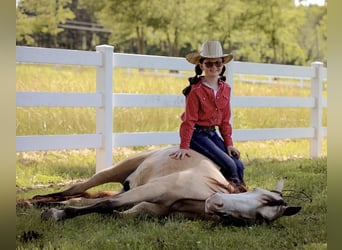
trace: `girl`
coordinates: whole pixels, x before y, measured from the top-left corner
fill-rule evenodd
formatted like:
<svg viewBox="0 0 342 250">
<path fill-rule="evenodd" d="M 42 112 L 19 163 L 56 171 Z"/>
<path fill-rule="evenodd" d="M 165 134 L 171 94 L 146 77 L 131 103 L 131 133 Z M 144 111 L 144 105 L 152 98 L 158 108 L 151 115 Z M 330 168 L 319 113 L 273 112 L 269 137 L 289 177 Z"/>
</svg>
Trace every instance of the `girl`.
<svg viewBox="0 0 342 250">
<path fill-rule="evenodd" d="M 186 103 L 185 112 L 181 115 L 182 122 L 180 126 L 180 137 L 181 141 L 179 150 L 169 155 L 174 159 L 182 159 L 191 156 L 190 148 L 206 156 L 220 166 L 220 170 L 226 179 L 236 185 L 242 191 L 246 191 L 244 185 L 243 177 L 244 173 L 244 166 L 240 159 L 240 153 L 233 145 L 232 136 L 232 127 L 230 123 L 231 112 L 230 101 L 231 88 L 225 82 L 225 78 L 223 74 L 226 70 L 224 65 L 234 58 L 231 54 L 223 54 L 221 44 L 217 41 L 208 41 L 203 44 L 200 53 L 191 53 L 185 57 L 191 63 L 196 65 L 195 68 L 196 76 L 189 78 L 190 85 L 183 90 L 183 93 L 186 97 Z M 216 127 L 218 127 L 221 137 L 216 133 Z M 205 75 L 201 76 L 203 70 Z"/>
</svg>

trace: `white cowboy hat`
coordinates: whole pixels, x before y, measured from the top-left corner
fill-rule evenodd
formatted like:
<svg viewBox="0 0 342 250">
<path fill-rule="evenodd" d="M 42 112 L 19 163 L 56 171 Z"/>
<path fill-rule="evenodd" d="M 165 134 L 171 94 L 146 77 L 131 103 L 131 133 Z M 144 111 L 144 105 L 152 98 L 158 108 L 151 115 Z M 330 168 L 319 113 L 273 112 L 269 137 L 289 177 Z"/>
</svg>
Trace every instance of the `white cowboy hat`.
<svg viewBox="0 0 342 250">
<path fill-rule="evenodd" d="M 193 64 L 198 64 L 200 59 L 203 58 L 223 58 L 223 63 L 225 64 L 227 63 L 233 59 L 233 55 L 231 54 L 223 54 L 222 47 L 219 41 L 208 41 L 204 43 L 203 42 L 202 47 L 200 53 L 196 52 L 191 53 L 187 55 L 186 56 L 187 61 Z"/>
</svg>

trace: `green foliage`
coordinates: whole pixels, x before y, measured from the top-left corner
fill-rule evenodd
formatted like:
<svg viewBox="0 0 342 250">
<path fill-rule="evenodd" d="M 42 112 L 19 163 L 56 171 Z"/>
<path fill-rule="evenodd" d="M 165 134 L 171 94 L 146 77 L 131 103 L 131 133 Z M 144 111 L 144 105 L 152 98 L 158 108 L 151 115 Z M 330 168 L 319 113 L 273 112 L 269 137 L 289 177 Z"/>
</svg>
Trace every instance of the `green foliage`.
<svg viewBox="0 0 342 250">
<path fill-rule="evenodd" d="M 16 12 L 16 41 L 19 42 L 24 42 L 28 45 L 30 45 L 34 44 L 34 40 L 32 36 L 33 30 L 32 19 L 30 19 L 27 15 L 23 14 L 17 7 Z"/>
<path fill-rule="evenodd" d="M 183 56 L 191 51 L 199 49 L 204 40 L 220 40 L 225 49 L 235 54 L 235 60 L 286 64 L 307 65 L 316 60 L 326 63 L 327 29 L 327 6 L 295 6 L 294 1 L 280 0 L 261 1 L 257 0 L 218 0 L 214 1 L 198 0 L 196 2 L 188 0 L 179 1 L 157 0 L 110 0 L 106 1 L 92 0 L 69 0 L 57 1 L 51 0 L 42 2 L 35 0 L 21 0 L 17 11 L 17 44 L 50 47 L 60 47 L 78 49 L 94 49 L 94 45 L 99 43 L 114 44 L 116 52 L 178 56 Z M 112 33 L 69 29 L 59 29 L 58 24 L 73 19 L 77 21 L 102 25 Z M 42 33 L 47 33 L 52 36 L 42 36 Z"/>
<path fill-rule="evenodd" d="M 303 13 L 305 13 L 305 23 L 300 27 L 300 31 L 298 35 L 298 38 L 300 46 L 307 48 L 305 52 L 306 59 L 310 59 L 313 61 L 321 61 L 327 63 L 326 53 L 327 45 L 327 8 L 320 8 L 316 6 L 310 6 L 309 8 L 301 7 Z"/>
<path fill-rule="evenodd" d="M 298 28 L 302 26 L 304 22 L 304 13 L 295 8 L 293 2 L 285 0 L 280 1 L 276 0 L 268 1 L 267 2 L 256 0 L 251 1 L 244 1 L 248 7 L 243 15 L 245 20 L 242 24 L 242 33 L 249 46 L 241 46 L 242 51 L 238 51 L 241 56 L 248 61 L 257 59 L 260 61 L 272 63 L 276 63 L 305 64 L 304 52 L 305 48 L 301 48 L 298 44 L 296 34 L 298 34 Z M 252 59 L 248 57 L 252 55 Z"/>
<path fill-rule="evenodd" d="M 74 19 L 74 13 L 70 9 L 65 6 L 73 0 L 61 0 L 57 1 L 53 0 L 44 1 L 34 0 L 22 0 L 19 2 L 19 6 L 16 11 L 17 13 L 16 33 L 17 41 L 21 41 L 25 40 L 29 45 L 33 45 L 38 46 L 37 35 L 41 33 L 47 34 L 51 35 L 53 43 L 52 45 L 56 46 L 56 37 L 59 32 L 63 31 L 63 29 L 59 28 L 57 24 L 64 23 L 68 19 Z"/>
</svg>

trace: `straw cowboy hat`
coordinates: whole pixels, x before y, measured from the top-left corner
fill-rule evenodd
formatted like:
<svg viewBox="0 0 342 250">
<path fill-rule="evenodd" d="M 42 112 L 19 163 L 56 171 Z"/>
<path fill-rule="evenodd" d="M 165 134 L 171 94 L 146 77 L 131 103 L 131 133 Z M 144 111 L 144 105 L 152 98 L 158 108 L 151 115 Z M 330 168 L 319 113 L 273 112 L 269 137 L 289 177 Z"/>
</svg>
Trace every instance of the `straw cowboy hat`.
<svg viewBox="0 0 342 250">
<path fill-rule="evenodd" d="M 193 64 L 198 64 L 200 59 L 203 58 L 223 58 L 223 63 L 225 64 L 232 60 L 234 55 L 230 54 L 223 54 L 222 47 L 219 41 L 208 41 L 204 43 L 203 42 L 202 47 L 200 53 L 196 52 L 186 55 L 187 62 L 188 61 Z"/>
</svg>

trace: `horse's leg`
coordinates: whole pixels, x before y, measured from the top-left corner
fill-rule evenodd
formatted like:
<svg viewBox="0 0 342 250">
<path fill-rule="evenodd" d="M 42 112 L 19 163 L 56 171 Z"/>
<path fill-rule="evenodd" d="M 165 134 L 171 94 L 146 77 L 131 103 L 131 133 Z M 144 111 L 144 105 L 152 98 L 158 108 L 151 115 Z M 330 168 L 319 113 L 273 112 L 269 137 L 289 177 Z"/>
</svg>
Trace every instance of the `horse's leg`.
<svg viewBox="0 0 342 250">
<path fill-rule="evenodd" d="M 45 220 L 50 219 L 57 220 L 61 220 L 71 218 L 78 216 L 96 212 L 96 213 L 107 214 L 113 213 L 113 211 L 116 207 L 110 199 L 106 199 L 106 200 L 98 202 L 95 204 L 89 206 L 77 207 L 73 206 L 67 207 L 63 209 L 50 208 L 43 211 L 41 215 L 41 218 Z"/>
<path fill-rule="evenodd" d="M 165 216 L 171 214 L 180 215 L 188 219 L 202 219 L 214 221 L 219 221 L 220 217 L 216 215 L 209 215 L 204 212 L 205 201 L 201 200 L 195 200 L 187 199 L 178 201 L 171 206 L 171 208 L 160 204 L 148 202 L 142 202 L 127 210 L 121 212 L 117 212 L 118 215 L 123 215 L 123 216 L 127 215 L 132 216 L 142 215 L 161 216 Z"/>
<path fill-rule="evenodd" d="M 147 202 L 161 204 L 166 207 L 169 207 L 173 205 L 175 201 L 182 200 L 186 200 L 190 195 L 195 200 L 203 200 L 210 195 L 210 191 L 204 191 L 199 193 L 196 185 L 189 185 L 185 187 L 182 185 L 175 185 L 176 182 L 188 181 L 191 176 L 192 172 L 185 172 L 181 174 L 177 173 L 158 178 L 152 181 L 119 194 L 107 199 L 107 200 L 96 204 L 92 206 L 82 207 L 68 207 L 64 209 L 51 211 L 51 216 L 48 211 L 44 213 L 49 217 L 59 220 L 60 219 L 71 218 L 76 216 L 94 212 L 101 213 L 111 213 L 116 210 L 125 206 L 131 206 L 143 202 Z M 203 203 L 198 203 L 197 205 L 198 209 L 204 212 Z"/>
<path fill-rule="evenodd" d="M 76 206 L 80 207 L 82 206 L 86 206 L 93 205 L 102 201 L 104 201 L 108 199 L 108 197 L 95 198 L 91 198 L 77 197 L 79 198 L 74 198 L 63 201 L 57 202 L 46 203 L 42 202 L 38 202 L 38 204 L 37 205 L 41 207 L 51 207 L 49 208 L 60 206 L 58 207 Z"/>
<path fill-rule="evenodd" d="M 38 195 L 32 198 L 37 200 L 49 198 L 54 201 L 58 201 L 65 200 L 69 196 L 77 196 L 83 193 L 87 190 L 91 188 L 105 183 L 112 182 L 118 182 L 122 184 L 129 175 L 136 170 L 141 163 L 149 156 L 157 150 L 151 151 L 146 151 L 128 158 L 118 163 L 112 167 L 101 171 L 95 174 L 87 180 L 83 182 L 75 184 L 68 188 L 60 192 L 51 193 L 46 195 Z"/>
<path fill-rule="evenodd" d="M 39 197 L 41 198 L 36 197 L 33 199 L 21 199 L 17 201 L 16 206 L 19 208 L 32 208 L 34 207 L 39 208 L 44 207 L 46 208 L 66 206 L 75 206 L 73 205 L 82 206 L 89 205 L 104 200 L 109 198 L 107 197 L 113 197 L 121 192 L 115 191 L 101 191 L 96 193 L 91 193 L 85 192 L 81 194 L 73 196 L 63 197 L 58 198 L 48 197 Z"/>
<path fill-rule="evenodd" d="M 60 209 L 52 208 L 46 210 L 41 213 L 41 218 L 45 220 L 50 219 L 57 220 L 61 220 L 75 217 L 80 215 L 84 215 L 90 213 L 110 214 L 123 215 L 129 215 L 133 216 L 142 215 L 147 215 L 158 216 L 167 215 L 169 211 L 168 207 L 161 205 L 153 203 L 147 202 L 142 202 L 136 205 L 129 209 L 122 212 L 115 211 L 115 203 L 110 200 L 106 199 L 89 206 L 81 207 L 75 207 L 71 206 L 64 209 Z"/>
<path fill-rule="evenodd" d="M 121 212 L 118 212 L 118 214 L 123 215 L 130 215 L 134 216 L 141 215 L 147 215 L 158 216 L 167 215 L 169 212 L 169 208 L 160 204 L 153 203 L 143 201 L 145 202 L 141 202 L 131 208 Z"/>
<path fill-rule="evenodd" d="M 166 182 L 170 185 L 162 185 L 156 181 L 152 183 L 148 183 L 117 195 L 97 203 L 93 205 L 80 207 L 67 207 L 63 209 L 58 209 L 52 208 L 45 210 L 42 214 L 42 218 L 45 219 L 52 218 L 50 219 L 60 220 L 74 217 L 90 213 L 113 213 L 113 211 L 118 209 L 124 206 L 131 206 L 139 203 L 144 201 L 153 203 L 161 200 L 159 199 L 163 199 L 161 203 L 167 207 L 171 204 L 168 204 L 168 199 L 173 197 L 166 197 L 165 195 L 168 191 L 172 189 L 172 182 Z"/>
<path fill-rule="evenodd" d="M 186 199 L 176 201 L 170 208 L 170 211 L 175 212 L 195 212 L 193 213 L 204 215 L 205 213 L 205 200 Z"/>
<path fill-rule="evenodd" d="M 167 216 L 170 212 L 170 207 L 154 203 L 144 201 L 139 203 L 131 208 L 121 212 L 114 210 L 120 207 L 115 200 L 110 199 L 106 199 L 89 206 L 79 207 L 68 207 L 64 209 L 60 209 L 52 208 L 46 210 L 42 212 L 41 217 L 43 220 L 52 219 L 57 221 L 91 213 L 109 214 L 124 215 L 136 216 L 140 215 L 163 216 Z M 191 202 L 187 201 L 183 203 L 184 207 L 179 204 L 175 207 L 172 207 L 172 213 L 176 214 L 180 214 L 186 218 L 191 219 L 203 219 L 215 221 L 219 221 L 219 217 L 205 214 L 201 212 L 203 205 L 203 201 L 199 201 Z M 194 211 L 190 210 L 193 208 Z M 191 207 L 192 204 L 194 207 Z"/>
<path fill-rule="evenodd" d="M 219 220 L 219 216 L 206 214 L 205 211 L 205 200 L 184 199 L 175 202 L 170 208 L 170 213 L 175 214 L 179 214 L 186 218 L 191 219 L 203 219 L 207 220 L 218 221 Z"/>
</svg>

